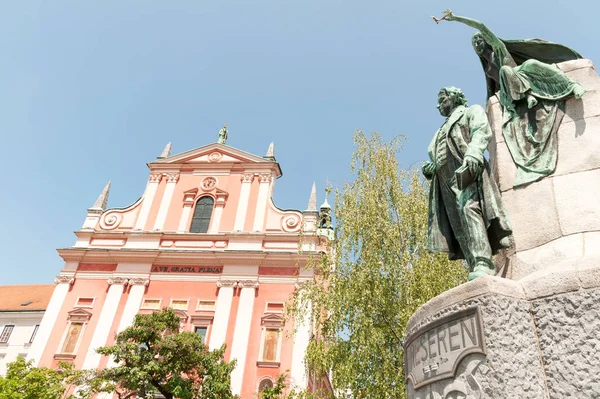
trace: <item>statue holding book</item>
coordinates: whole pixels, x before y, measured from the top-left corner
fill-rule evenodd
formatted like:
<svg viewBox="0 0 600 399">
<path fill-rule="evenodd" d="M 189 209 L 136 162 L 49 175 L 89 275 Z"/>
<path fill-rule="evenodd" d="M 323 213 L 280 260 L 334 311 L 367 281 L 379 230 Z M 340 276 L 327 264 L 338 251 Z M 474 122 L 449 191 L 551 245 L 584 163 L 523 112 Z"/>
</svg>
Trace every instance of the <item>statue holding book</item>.
<svg viewBox="0 0 600 399">
<path fill-rule="evenodd" d="M 460 89 L 453 87 L 445 87 L 439 91 L 437 107 L 441 115 L 446 117 L 446 121 L 435 134 L 428 148 L 429 160 L 423 166 L 423 174 L 431 183 L 429 202 L 429 251 L 434 252 L 447 252 L 449 259 L 466 259 L 470 271 L 469 280 L 485 275 L 495 275 L 495 268 L 491 258 L 494 253 L 509 246 L 508 237 L 512 231 L 503 207 L 500 192 L 491 174 L 489 165 L 484 155 L 493 134 L 483 107 L 476 105 L 468 107 L 466 97 Z"/>
</svg>

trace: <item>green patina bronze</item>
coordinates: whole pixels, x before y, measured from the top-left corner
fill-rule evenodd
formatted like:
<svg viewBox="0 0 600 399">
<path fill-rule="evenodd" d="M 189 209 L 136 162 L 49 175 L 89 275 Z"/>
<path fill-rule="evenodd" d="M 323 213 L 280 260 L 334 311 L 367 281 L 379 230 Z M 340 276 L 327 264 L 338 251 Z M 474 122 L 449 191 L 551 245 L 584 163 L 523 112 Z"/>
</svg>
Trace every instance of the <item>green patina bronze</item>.
<svg viewBox="0 0 600 399">
<path fill-rule="evenodd" d="M 432 180 L 429 199 L 429 216 L 428 220 L 429 250 L 433 252 L 447 252 L 449 259 L 465 259 L 470 269 L 469 280 L 496 272 L 490 256 L 499 250 L 509 246 L 508 237 L 512 232 L 509 222 L 502 204 L 501 196 L 484 155 L 492 136 L 492 132 L 484 110 L 478 105 L 467 107 L 467 101 L 462 91 L 453 87 L 446 87 L 441 90 L 438 96 L 438 109 L 447 119 L 435 134 L 429 146 L 428 151 L 430 160 L 423 165 L 423 173 L 427 179 Z"/>
<path fill-rule="evenodd" d="M 579 99 L 586 92 L 578 83 L 574 82 L 553 63 L 582 58 L 577 52 L 565 46 L 536 39 L 507 41 L 499 38 L 481 22 L 469 18 L 453 15 L 450 11 L 446 11 L 443 17 L 435 22 L 442 20 L 461 22 L 480 31 L 473 36 L 472 44 L 481 61 L 486 76 L 489 98 L 499 91 L 499 100 L 504 110 L 502 130 L 505 141 L 517 168 L 517 175 L 514 183 L 515 187 L 534 182 L 554 172 L 557 160 L 557 131 L 564 114 L 564 100 L 572 95 Z"/>
<path fill-rule="evenodd" d="M 224 124 L 222 129 L 219 130 L 218 137 L 218 143 L 221 144 L 226 144 L 226 143 L 228 136 L 227 126 L 228 125 Z"/>
</svg>

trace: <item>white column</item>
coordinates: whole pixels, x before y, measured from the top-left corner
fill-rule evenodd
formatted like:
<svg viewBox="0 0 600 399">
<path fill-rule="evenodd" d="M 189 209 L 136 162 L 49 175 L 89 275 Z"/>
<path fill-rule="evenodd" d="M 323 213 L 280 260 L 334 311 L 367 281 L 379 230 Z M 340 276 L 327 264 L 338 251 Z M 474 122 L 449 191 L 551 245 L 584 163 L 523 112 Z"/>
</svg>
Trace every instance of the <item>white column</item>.
<svg viewBox="0 0 600 399">
<path fill-rule="evenodd" d="M 145 278 L 133 278 L 129 280 L 130 290 L 118 328 L 117 333 L 119 333 L 133 324 L 133 320 L 138 313 L 146 288 L 149 284 L 149 279 Z"/>
<path fill-rule="evenodd" d="M 193 203 L 189 204 L 184 202 L 183 206 L 182 213 L 179 224 L 178 229 L 179 232 L 184 232 L 188 230 L 189 226 L 189 220 L 193 206 Z"/>
<path fill-rule="evenodd" d="M 254 299 L 255 301 L 255 291 L 258 286 L 258 282 L 254 281 L 242 281 L 238 283 L 241 288 L 242 286 L 239 302 L 233 339 L 230 359 L 237 359 L 237 363 L 235 368 L 231 374 L 231 386 L 233 395 L 241 395 L 242 383 L 247 352 L 249 335 L 251 327 Z"/>
<path fill-rule="evenodd" d="M 269 187 L 272 180 L 272 176 L 271 173 L 260 173 L 259 176 L 259 181 L 260 181 L 254 222 L 253 227 L 253 231 L 262 231 L 264 226 L 264 222 L 269 192 Z"/>
<path fill-rule="evenodd" d="M 209 345 L 209 350 L 219 349 L 225 341 L 232 302 L 234 288 L 237 284 L 236 281 L 218 281 L 217 285 L 219 288 L 219 292 L 216 305 L 215 313 L 211 330 Z"/>
<path fill-rule="evenodd" d="M 28 353 L 27 360 L 33 360 L 33 365 L 38 366 L 47 343 L 54 327 L 57 318 L 59 314 L 69 290 L 70 285 L 74 283 L 74 278 L 71 276 L 57 276 L 53 282 L 57 285 L 48 304 L 34 340 Z"/>
<path fill-rule="evenodd" d="M 249 199 L 250 194 L 251 184 L 254 178 L 254 174 L 250 173 L 244 173 L 241 178 L 242 183 L 241 184 L 240 195 L 234 225 L 234 231 L 243 231 L 245 222 Z"/>
<path fill-rule="evenodd" d="M 124 278 L 116 277 L 108 279 L 109 288 L 108 293 L 101 311 L 85 358 L 83 364 L 83 369 L 96 369 L 100 363 L 101 355 L 96 352 L 97 347 L 105 346 L 123 293 L 124 287 L 129 281 Z"/>
<path fill-rule="evenodd" d="M 307 370 L 305 364 L 305 355 L 309 344 L 311 333 L 311 319 L 310 315 L 311 311 L 311 304 L 308 307 L 302 315 L 298 317 L 297 325 L 295 325 L 294 341 L 292 353 L 291 378 L 291 389 L 305 389 L 308 384 Z"/>
<path fill-rule="evenodd" d="M 167 183 L 165 189 L 154 225 L 153 230 L 162 230 L 170 205 L 177 181 L 179 180 L 179 173 L 166 173 Z"/>
<path fill-rule="evenodd" d="M 211 222 L 210 226 L 209 233 L 219 233 L 220 224 L 225 203 L 225 198 L 218 198 L 215 204 Z"/>
<path fill-rule="evenodd" d="M 129 284 L 131 287 L 129 293 L 117 331 L 118 334 L 133 324 L 133 320 L 138 313 L 146 288 L 149 284 L 149 280 L 146 278 L 133 278 L 129 280 Z M 107 367 L 114 367 L 116 364 L 112 355 L 109 361 Z"/>
<path fill-rule="evenodd" d="M 149 180 L 143 197 L 142 204 L 135 226 L 135 230 L 143 230 L 147 221 L 154 198 L 159 184 L 162 178 L 162 173 L 150 173 Z"/>
</svg>

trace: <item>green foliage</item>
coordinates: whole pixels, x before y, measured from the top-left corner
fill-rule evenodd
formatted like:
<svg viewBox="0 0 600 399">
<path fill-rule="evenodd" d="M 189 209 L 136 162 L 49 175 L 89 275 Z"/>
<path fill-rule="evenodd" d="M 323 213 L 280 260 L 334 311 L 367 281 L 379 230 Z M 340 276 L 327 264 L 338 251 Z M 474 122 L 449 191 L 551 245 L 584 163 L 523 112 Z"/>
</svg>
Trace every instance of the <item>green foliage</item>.
<svg viewBox="0 0 600 399">
<path fill-rule="evenodd" d="M 235 366 L 235 362 L 226 363 L 224 359 L 225 346 L 210 352 L 199 335 L 190 331 L 179 332 L 180 319 L 170 308 L 161 311 L 145 315 L 137 315 L 132 326 L 119 333 L 113 346 L 98 348 L 98 352 L 103 355 L 113 356 L 118 366 L 101 370 L 91 382 L 92 390 L 99 392 L 116 392 L 121 399 L 133 397 L 140 398 L 152 398 L 154 393 L 158 392 L 168 399 L 225 399 L 232 398 L 230 383 L 230 374 Z"/>
<path fill-rule="evenodd" d="M 80 392 L 77 394 L 71 394 L 75 386 L 79 385 L 83 380 L 86 374 L 85 372 L 75 370 L 72 364 L 61 362 L 58 369 L 41 368 L 33 367 L 31 361 L 27 362 L 23 357 L 18 357 L 16 361 L 12 362 L 7 365 L 7 371 L 5 377 L 0 376 L 0 399 L 61 399 L 90 398 L 89 394 L 85 392 Z"/>
<path fill-rule="evenodd" d="M 283 396 L 286 386 L 285 382 L 286 376 L 285 374 L 281 374 L 278 378 L 274 386 L 265 388 L 260 394 L 260 399 L 283 399 Z"/>
<path fill-rule="evenodd" d="M 310 344 L 307 354 L 308 367 L 314 375 L 324 375 L 331 370 L 335 395 L 342 397 L 349 388 L 355 398 L 405 398 L 403 343 L 408 318 L 426 301 L 443 292 L 466 281 L 466 270 L 462 262 L 449 262 L 446 255 L 430 254 L 427 248 L 428 185 L 416 170 L 399 170 L 396 155 L 404 140 L 399 137 L 386 144 L 377 132 L 368 137 L 357 131 L 354 138 L 357 147 L 350 168 L 356 179 L 336 192 L 335 208 L 336 238 L 327 252 L 313 262 L 317 277 L 296 293 L 293 306 L 288 307 L 293 313 L 310 310 L 320 336 Z"/>
</svg>

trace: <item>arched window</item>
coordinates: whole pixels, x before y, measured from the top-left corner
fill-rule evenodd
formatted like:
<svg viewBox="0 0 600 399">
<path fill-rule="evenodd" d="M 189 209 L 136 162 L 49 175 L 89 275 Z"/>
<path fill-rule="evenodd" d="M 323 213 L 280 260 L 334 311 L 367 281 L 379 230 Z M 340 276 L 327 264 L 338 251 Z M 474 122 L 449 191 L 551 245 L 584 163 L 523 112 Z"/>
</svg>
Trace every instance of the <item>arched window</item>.
<svg viewBox="0 0 600 399">
<path fill-rule="evenodd" d="M 213 198 L 209 196 L 204 196 L 197 201 L 193 216 L 191 225 L 190 230 L 191 233 L 207 233 L 209 226 L 214 204 Z"/>
<path fill-rule="evenodd" d="M 274 386 L 273 380 L 272 379 L 268 377 L 263 377 L 265 378 L 261 379 L 258 385 L 258 392 L 261 393 L 262 393 L 264 389 L 269 388 L 273 388 Z"/>
</svg>

